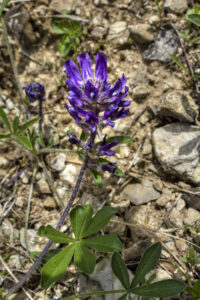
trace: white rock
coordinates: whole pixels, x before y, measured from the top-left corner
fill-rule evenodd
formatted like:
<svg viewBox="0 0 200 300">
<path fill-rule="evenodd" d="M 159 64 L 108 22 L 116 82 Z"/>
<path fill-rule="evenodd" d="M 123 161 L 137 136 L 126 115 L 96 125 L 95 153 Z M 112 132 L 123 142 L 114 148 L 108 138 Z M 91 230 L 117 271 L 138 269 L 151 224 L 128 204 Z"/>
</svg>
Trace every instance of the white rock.
<svg viewBox="0 0 200 300">
<path fill-rule="evenodd" d="M 13 110 L 15 106 L 14 105 L 13 101 L 9 99 L 7 99 L 6 102 L 6 106 L 8 110 Z"/>
<path fill-rule="evenodd" d="M 106 39 L 114 44 L 118 45 L 122 45 L 128 42 L 129 36 L 129 31 L 127 27 L 127 23 L 124 21 L 119 21 L 110 25 L 109 33 Z"/>
<path fill-rule="evenodd" d="M 170 273 L 168 273 L 164 270 L 160 268 L 156 270 L 156 281 L 166 280 L 167 279 L 171 279 L 171 276 L 168 274 Z"/>
<path fill-rule="evenodd" d="M 50 196 L 46 197 L 46 198 L 43 203 L 46 208 L 51 208 L 49 209 L 56 208 L 57 204 L 56 206 L 56 202 L 53 197 Z"/>
<path fill-rule="evenodd" d="M 60 173 L 60 177 L 65 180 L 70 184 L 73 185 L 78 175 L 80 168 L 81 167 L 78 167 L 72 164 L 67 164 L 63 171 Z"/>
<path fill-rule="evenodd" d="M 138 24 L 136 25 L 129 25 L 128 27 L 133 38 L 135 40 L 139 43 L 140 43 L 144 44 L 153 42 L 154 38 L 154 35 L 151 26 L 148 24 Z"/>
<path fill-rule="evenodd" d="M 65 165 L 66 157 L 64 153 L 61 153 L 55 157 L 51 162 L 51 167 L 54 171 L 59 172 L 61 172 L 65 167 Z"/>
<path fill-rule="evenodd" d="M 188 0 L 165 0 L 164 7 L 164 9 L 169 10 L 167 11 L 178 13 L 182 13 L 188 8 L 187 1 Z"/>
<path fill-rule="evenodd" d="M 42 177 L 37 183 L 37 186 L 39 190 L 42 194 L 51 194 L 51 191 L 48 184 L 46 180 Z"/>
<path fill-rule="evenodd" d="M 5 157 L 1 156 L 0 157 L 0 168 L 6 168 L 4 167 L 8 166 L 9 162 Z"/>
<path fill-rule="evenodd" d="M 11 269 L 21 269 L 21 265 L 20 258 L 18 254 L 14 254 L 10 256 L 9 259 L 8 264 Z"/>
<path fill-rule="evenodd" d="M 188 208 L 186 218 L 184 219 L 184 223 L 188 225 L 193 225 L 195 222 L 200 221 L 200 212 L 192 208 Z"/>
</svg>

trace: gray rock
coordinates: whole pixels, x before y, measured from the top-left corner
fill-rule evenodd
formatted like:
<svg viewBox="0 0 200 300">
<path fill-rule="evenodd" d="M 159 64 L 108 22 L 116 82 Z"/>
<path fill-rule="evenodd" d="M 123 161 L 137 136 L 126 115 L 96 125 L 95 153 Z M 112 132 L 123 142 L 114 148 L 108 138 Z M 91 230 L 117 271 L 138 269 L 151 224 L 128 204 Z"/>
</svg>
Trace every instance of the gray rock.
<svg viewBox="0 0 200 300">
<path fill-rule="evenodd" d="M 188 0 L 165 0 L 164 7 L 164 9 L 170 12 L 178 13 L 182 13 L 188 8 L 187 1 Z"/>
<path fill-rule="evenodd" d="M 129 31 L 127 27 L 127 23 L 124 21 L 119 21 L 110 25 L 109 33 L 107 37 L 107 40 L 111 42 L 112 44 L 120 46 L 126 44 L 128 41 L 130 32 Z"/>
<path fill-rule="evenodd" d="M 154 152 L 158 160 L 162 166 L 165 171 L 171 174 L 178 176 L 184 180 L 194 182 L 192 183 L 199 184 L 200 182 L 200 172 L 199 155 L 200 133 L 200 127 L 196 126 L 192 126 L 185 123 L 173 123 L 157 129 L 153 133 L 153 137 L 152 139 Z"/>
<path fill-rule="evenodd" d="M 64 153 L 61 153 L 57 155 L 51 162 L 51 167 L 54 171 L 61 172 L 65 167 L 65 165 L 66 157 Z"/>
<path fill-rule="evenodd" d="M 28 229 L 27 231 L 27 235 L 28 245 L 31 252 L 35 252 L 35 251 L 39 252 L 43 250 L 43 248 L 47 242 L 48 240 L 47 238 L 41 237 L 37 235 L 37 231 L 33 229 Z M 20 241 L 22 246 L 26 249 L 25 239 L 24 234 L 24 229 L 23 227 L 20 231 Z"/>
<path fill-rule="evenodd" d="M 169 188 L 165 188 L 164 187 L 163 192 L 160 198 L 158 200 L 157 198 L 156 204 L 162 207 L 163 207 L 171 200 L 172 194 L 171 190 L 167 189 Z"/>
<path fill-rule="evenodd" d="M 188 208 L 186 218 L 184 219 L 184 223 L 188 225 L 194 225 L 194 223 L 200 221 L 200 212 L 192 208 Z"/>
<path fill-rule="evenodd" d="M 21 264 L 19 254 L 14 254 L 10 256 L 9 259 L 8 264 L 11 269 L 19 269 L 21 268 Z"/>
<path fill-rule="evenodd" d="M 143 44 L 150 43 L 154 41 L 154 34 L 153 34 L 151 26 L 148 24 L 138 24 L 136 25 L 129 25 L 128 27 L 130 31 L 131 35 L 136 42 Z"/>
<path fill-rule="evenodd" d="M 99 283 L 103 291 L 106 290 L 122 289 L 123 288 L 120 282 L 114 274 L 113 274 L 111 266 L 111 262 L 110 259 L 107 259 L 99 270 L 99 265 L 96 265 L 96 267 L 94 271 L 90 276 L 89 274 L 89 278 Z M 123 294 L 118 293 L 118 294 L 109 295 L 105 295 L 105 300 L 117 300 Z M 130 271 L 129 273 L 130 279 L 133 277 Z M 135 297 L 131 299 L 137 299 Z"/>
<path fill-rule="evenodd" d="M 150 44 L 148 48 L 144 51 L 142 55 L 144 60 L 150 61 L 154 61 L 156 60 L 162 62 L 169 62 L 171 59 L 170 55 L 174 55 L 178 47 L 179 43 L 179 41 L 177 37 L 173 31 L 162 28 L 158 33 L 154 43 Z"/>
<path fill-rule="evenodd" d="M 97 26 L 95 27 L 94 28 L 91 33 L 91 37 L 98 40 L 99 39 L 103 39 L 105 35 L 106 35 L 108 30 L 106 30 L 108 29 L 102 26 Z"/>
<path fill-rule="evenodd" d="M 193 98 L 184 92 L 175 90 L 174 91 L 170 91 L 165 94 L 161 100 L 158 110 L 158 113 L 163 116 L 176 118 L 177 119 L 184 122 L 194 123 L 198 114 L 198 109 Z"/>
<path fill-rule="evenodd" d="M 158 192 L 154 189 L 152 181 L 145 179 L 140 183 L 132 184 L 127 185 L 123 191 L 123 194 L 126 199 L 131 200 L 129 201 L 135 205 L 139 205 L 150 202 L 150 201 L 158 199 L 160 197 L 160 193 Z"/>
</svg>

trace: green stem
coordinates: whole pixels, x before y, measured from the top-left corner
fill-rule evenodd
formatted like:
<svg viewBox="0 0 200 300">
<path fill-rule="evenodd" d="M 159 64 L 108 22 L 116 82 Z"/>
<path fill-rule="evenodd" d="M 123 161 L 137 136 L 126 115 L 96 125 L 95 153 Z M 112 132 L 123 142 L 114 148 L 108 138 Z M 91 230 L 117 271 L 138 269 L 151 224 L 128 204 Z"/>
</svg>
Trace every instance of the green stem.
<svg viewBox="0 0 200 300">
<path fill-rule="evenodd" d="M 20 84 L 19 77 L 19 76 L 15 62 L 15 61 L 12 49 L 9 41 L 7 29 L 6 25 L 2 16 L 0 19 L 2 25 L 3 31 L 4 36 L 8 52 L 11 64 L 11 65 L 15 79 L 17 87 L 18 88 L 21 100 L 27 114 L 27 109 L 25 103 L 23 102 L 24 94 L 24 93 Z"/>
<path fill-rule="evenodd" d="M 35 166 L 33 170 L 33 174 L 32 176 L 31 183 L 30 187 L 28 200 L 27 205 L 27 207 L 25 219 L 24 236 L 25 243 L 27 252 L 31 255 L 30 250 L 28 242 L 27 232 L 28 228 L 28 224 L 30 212 L 31 202 L 33 191 L 33 187 L 35 182 L 35 178 L 37 171 L 37 166 Z"/>
<path fill-rule="evenodd" d="M 113 294 L 118 293 L 123 293 L 128 292 L 124 289 L 118 289 L 120 290 L 106 291 L 99 291 L 93 292 L 82 294 L 81 294 L 70 296 L 66 298 L 62 298 L 61 300 L 68 300 L 80 298 L 92 296 L 97 295 Z"/>
</svg>

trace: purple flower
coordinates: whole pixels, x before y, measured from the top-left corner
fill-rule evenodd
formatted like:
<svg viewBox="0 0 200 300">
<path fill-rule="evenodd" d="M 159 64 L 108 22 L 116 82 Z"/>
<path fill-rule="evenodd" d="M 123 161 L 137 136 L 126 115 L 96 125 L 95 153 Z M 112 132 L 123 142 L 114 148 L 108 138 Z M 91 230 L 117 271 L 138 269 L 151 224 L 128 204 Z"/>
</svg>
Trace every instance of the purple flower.
<svg viewBox="0 0 200 300">
<path fill-rule="evenodd" d="M 100 129 L 107 125 L 114 127 L 115 123 L 114 121 L 121 118 L 124 118 L 128 115 L 129 109 L 125 107 L 130 105 L 131 100 L 123 100 L 128 94 L 128 88 L 126 85 L 126 78 L 124 75 L 116 81 L 115 85 L 112 88 L 108 81 L 107 66 L 107 56 L 103 53 L 99 52 L 96 56 L 96 64 L 95 71 L 93 74 L 91 58 L 88 53 L 83 53 L 78 56 L 78 60 L 81 72 L 79 70 L 78 66 L 71 60 L 67 60 L 64 65 L 65 66 L 66 74 L 68 78 L 66 82 L 69 88 L 69 92 L 67 98 L 71 106 L 65 105 L 68 111 L 75 121 L 82 129 L 88 133 L 97 131 L 97 127 Z"/>
<path fill-rule="evenodd" d="M 69 142 L 74 145 L 81 145 L 81 141 L 75 136 L 71 134 L 67 134 L 67 135 L 69 138 Z"/>
<path fill-rule="evenodd" d="M 106 136 L 105 136 L 101 144 L 98 149 L 98 152 L 104 155 L 106 155 L 110 156 L 114 155 L 115 152 L 114 151 L 110 151 L 111 148 L 117 145 L 118 145 L 118 141 L 116 138 L 113 142 L 109 143 L 106 143 Z"/>
<path fill-rule="evenodd" d="M 43 85 L 39 83 L 32 83 L 25 87 L 26 96 L 27 94 L 28 98 L 28 101 L 33 102 L 36 100 L 44 101 L 47 98 L 43 97 L 45 96 L 45 89 Z"/>
<path fill-rule="evenodd" d="M 107 171 L 113 174 L 114 174 L 117 168 L 117 163 L 108 162 L 107 164 L 102 164 L 98 166 L 99 168 L 100 169 L 104 171 Z"/>
</svg>

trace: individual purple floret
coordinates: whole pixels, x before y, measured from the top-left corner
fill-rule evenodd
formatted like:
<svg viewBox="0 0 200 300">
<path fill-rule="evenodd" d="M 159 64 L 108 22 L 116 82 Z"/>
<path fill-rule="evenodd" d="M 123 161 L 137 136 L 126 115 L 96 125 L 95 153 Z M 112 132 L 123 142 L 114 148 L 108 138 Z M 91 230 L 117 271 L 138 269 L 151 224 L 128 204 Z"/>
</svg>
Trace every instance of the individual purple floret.
<svg viewBox="0 0 200 300">
<path fill-rule="evenodd" d="M 75 121 L 82 129 L 88 133 L 92 132 L 96 132 L 97 128 L 100 129 L 107 125 L 114 127 L 114 121 L 121 118 L 124 118 L 128 115 L 129 109 L 125 107 L 130 105 L 131 100 L 123 100 L 128 94 L 128 88 L 126 85 L 127 80 L 124 75 L 116 81 L 115 85 L 112 88 L 108 81 L 107 66 L 107 56 L 103 53 L 99 52 L 96 57 L 96 61 L 95 76 L 94 76 L 92 68 L 92 62 L 88 53 L 83 53 L 78 56 L 78 60 L 81 70 L 81 74 L 78 67 L 72 60 L 67 60 L 64 65 L 66 72 L 68 78 L 66 82 L 69 88 L 68 98 L 70 105 L 65 105 L 68 111 Z"/>
<path fill-rule="evenodd" d="M 75 136 L 71 134 L 67 134 L 67 135 L 69 138 L 69 142 L 74 145 L 81 145 L 81 141 Z"/>
<path fill-rule="evenodd" d="M 26 96 L 27 94 L 28 98 L 28 101 L 33 102 L 36 100 L 44 101 L 47 98 L 43 97 L 45 96 L 45 89 L 43 85 L 39 83 L 32 83 L 25 87 Z"/>
<path fill-rule="evenodd" d="M 98 149 L 98 152 L 104 155 L 106 155 L 110 156 L 114 155 L 115 152 L 114 151 L 110 151 L 111 148 L 117 145 L 118 145 L 118 141 L 116 138 L 113 142 L 109 143 L 106 143 L 106 136 L 105 136 L 101 144 Z"/>
<path fill-rule="evenodd" d="M 107 171 L 113 174 L 114 174 L 117 168 L 117 163 L 108 162 L 107 164 L 102 164 L 98 166 L 100 170 L 101 169 L 103 171 Z"/>
</svg>

